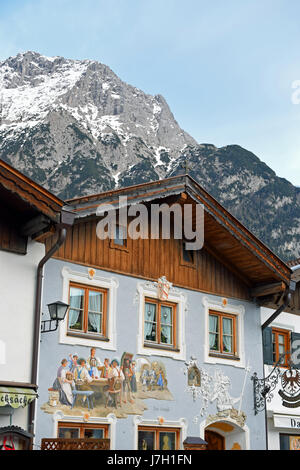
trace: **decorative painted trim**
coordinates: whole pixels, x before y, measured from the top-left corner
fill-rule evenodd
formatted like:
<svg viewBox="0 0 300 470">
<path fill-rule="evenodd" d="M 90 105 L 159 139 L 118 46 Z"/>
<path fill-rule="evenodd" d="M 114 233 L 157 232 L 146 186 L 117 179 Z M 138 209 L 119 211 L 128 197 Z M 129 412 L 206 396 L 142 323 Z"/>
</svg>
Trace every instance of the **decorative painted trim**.
<svg viewBox="0 0 300 470">
<path fill-rule="evenodd" d="M 229 304 L 228 302 L 224 303 L 224 299 L 220 302 L 214 299 L 211 299 L 205 296 L 202 301 L 205 311 L 205 324 L 204 347 L 204 362 L 211 364 L 220 364 L 229 365 L 240 368 L 245 368 L 245 364 L 244 319 L 245 309 L 243 305 L 239 305 Z M 209 355 L 209 310 L 214 310 L 223 313 L 228 313 L 237 316 L 237 347 L 239 358 L 239 360 L 234 360 L 224 357 L 213 357 Z"/>
<path fill-rule="evenodd" d="M 62 301 L 68 303 L 69 299 L 69 286 L 70 282 L 74 282 L 87 285 L 87 286 L 104 288 L 108 290 L 107 317 L 107 331 L 108 341 L 103 341 L 89 338 L 85 339 L 67 335 L 67 317 L 59 326 L 59 342 L 64 344 L 85 346 L 108 350 L 116 351 L 116 313 L 117 291 L 119 284 L 118 280 L 113 277 L 107 277 L 96 275 L 91 279 L 89 268 L 86 272 L 80 272 L 74 271 L 67 267 L 63 267 L 61 273 L 63 279 L 62 292 Z"/>
<path fill-rule="evenodd" d="M 64 422 L 77 423 L 103 424 L 108 424 L 109 426 L 110 450 L 115 450 L 116 446 L 116 426 L 117 420 L 116 416 L 112 413 L 109 414 L 105 417 L 89 417 L 87 421 L 82 414 L 81 416 L 65 415 L 60 409 L 52 416 L 53 422 L 53 438 L 57 438 L 58 425 L 58 421 Z"/>
<path fill-rule="evenodd" d="M 133 421 L 133 425 L 134 429 L 133 434 L 134 439 L 133 444 L 133 449 L 138 451 L 138 426 L 161 427 L 162 429 L 166 427 L 171 429 L 172 427 L 181 429 L 181 437 L 180 450 L 184 449 L 183 448 L 183 442 L 187 436 L 187 421 L 184 417 L 176 421 L 163 420 L 163 424 L 162 425 L 162 417 L 158 416 L 156 420 L 145 419 L 140 415 L 134 416 Z"/>
<path fill-rule="evenodd" d="M 137 347 L 137 354 L 145 356 L 153 356 L 151 355 L 169 357 L 176 360 L 185 361 L 186 359 L 185 325 L 185 318 L 188 308 L 186 295 L 178 289 L 171 286 L 169 291 L 168 300 L 169 301 L 177 304 L 177 331 L 178 351 L 148 347 L 144 347 L 144 312 L 145 298 L 147 297 L 159 300 L 158 287 L 158 283 L 147 281 L 145 282 L 137 282 L 137 291 L 134 300 L 134 304 L 138 303 L 138 324 Z"/>
</svg>

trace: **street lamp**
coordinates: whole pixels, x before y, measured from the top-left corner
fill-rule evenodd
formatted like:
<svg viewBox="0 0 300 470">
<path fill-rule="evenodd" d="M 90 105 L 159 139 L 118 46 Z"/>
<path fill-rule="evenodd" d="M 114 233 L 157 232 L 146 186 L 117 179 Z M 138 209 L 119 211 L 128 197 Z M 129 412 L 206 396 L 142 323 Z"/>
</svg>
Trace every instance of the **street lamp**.
<svg viewBox="0 0 300 470">
<path fill-rule="evenodd" d="M 41 322 L 41 333 L 56 331 L 58 327 L 59 321 L 63 321 L 70 306 L 68 306 L 70 305 L 60 301 L 58 301 L 48 304 L 48 308 L 50 317 L 50 320 L 46 320 Z M 51 326 L 53 321 L 54 323 L 54 327 Z"/>
</svg>

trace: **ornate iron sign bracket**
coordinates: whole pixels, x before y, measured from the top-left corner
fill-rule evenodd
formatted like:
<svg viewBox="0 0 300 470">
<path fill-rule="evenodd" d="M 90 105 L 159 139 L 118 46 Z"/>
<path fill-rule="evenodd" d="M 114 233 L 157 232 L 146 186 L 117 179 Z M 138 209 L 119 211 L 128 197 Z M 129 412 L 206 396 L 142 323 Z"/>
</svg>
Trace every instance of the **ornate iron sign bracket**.
<svg viewBox="0 0 300 470">
<path fill-rule="evenodd" d="M 300 372 L 297 366 L 295 366 L 289 359 L 288 364 L 288 368 L 285 368 L 283 372 L 280 367 L 282 367 L 282 359 L 291 353 L 288 351 L 281 355 L 270 373 L 266 378 L 259 379 L 256 372 L 251 378 L 253 382 L 254 402 L 254 409 L 255 415 L 266 409 L 267 403 L 271 402 L 274 396 L 274 391 L 280 380 L 281 382 L 282 389 L 278 393 L 283 400 L 282 405 L 288 407 L 296 407 L 300 406 Z"/>
</svg>

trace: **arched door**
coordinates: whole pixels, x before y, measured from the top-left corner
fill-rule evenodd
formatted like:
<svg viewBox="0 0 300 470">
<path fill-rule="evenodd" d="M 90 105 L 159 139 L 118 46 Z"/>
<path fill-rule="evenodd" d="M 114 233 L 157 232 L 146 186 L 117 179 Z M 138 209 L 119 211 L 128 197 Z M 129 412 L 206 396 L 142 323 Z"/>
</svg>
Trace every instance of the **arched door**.
<svg viewBox="0 0 300 470">
<path fill-rule="evenodd" d="M 225 438 L 221 435 L 215 432 L 210 430 L 206 430 L 205 433 L 205 440 L 207 443 L 207 450 L 225 450 Z"/>
</svg>

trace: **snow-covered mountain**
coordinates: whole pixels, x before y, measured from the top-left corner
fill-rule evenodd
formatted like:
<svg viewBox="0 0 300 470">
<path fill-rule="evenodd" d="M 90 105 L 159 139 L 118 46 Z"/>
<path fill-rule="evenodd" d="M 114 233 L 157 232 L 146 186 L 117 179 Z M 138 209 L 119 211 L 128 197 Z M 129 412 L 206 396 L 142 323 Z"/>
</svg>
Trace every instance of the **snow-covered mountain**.
<svg viewBox="0 0 300 470">
<path fill-rule="evenodd" d="M 249 228 L 280 255 L 289 259 L 300 255 L 300 190 L 285 180 L 280 178 L 253 154 L 234 144 L 219 149 L 210 144 L 199 144 L 188 134 L 180 128 L 163 97 L 159 95 L 152 96 L 124 82 L 107 66 L 92 60 L 75 61 L 59 57 L 50 58 L 34 52 L 27 52 L 9 58 L 0 64 L 0 157 L 64 199 L 166 177 L 183 171 L 184 161 L 188 159 L 191 175 Z"/>
<path fill-rule="evenodd" d="M 43 183 L 47 187 L 65 197 L 109 189 L 128 180 L 128 171 L 132 175 L 139 173 L 141 167 L 147 167 L 154 179 L 163 176 L 187 144 L 196 145 L 196 141 L 179 127 L 163 97 L 159 95 L 153 97 L 123 82 L 106 66 L 94 61 L 87 60 L 81 61 L 69 60 L 59 57 L 49 58 L 33 52 L 28 52 L 9 59 L 0 64 L 1 102 L 1 118 L 0 133 L 2 158 L 9 160 L 21 170 L 26 172 Z"/>
</svg>

